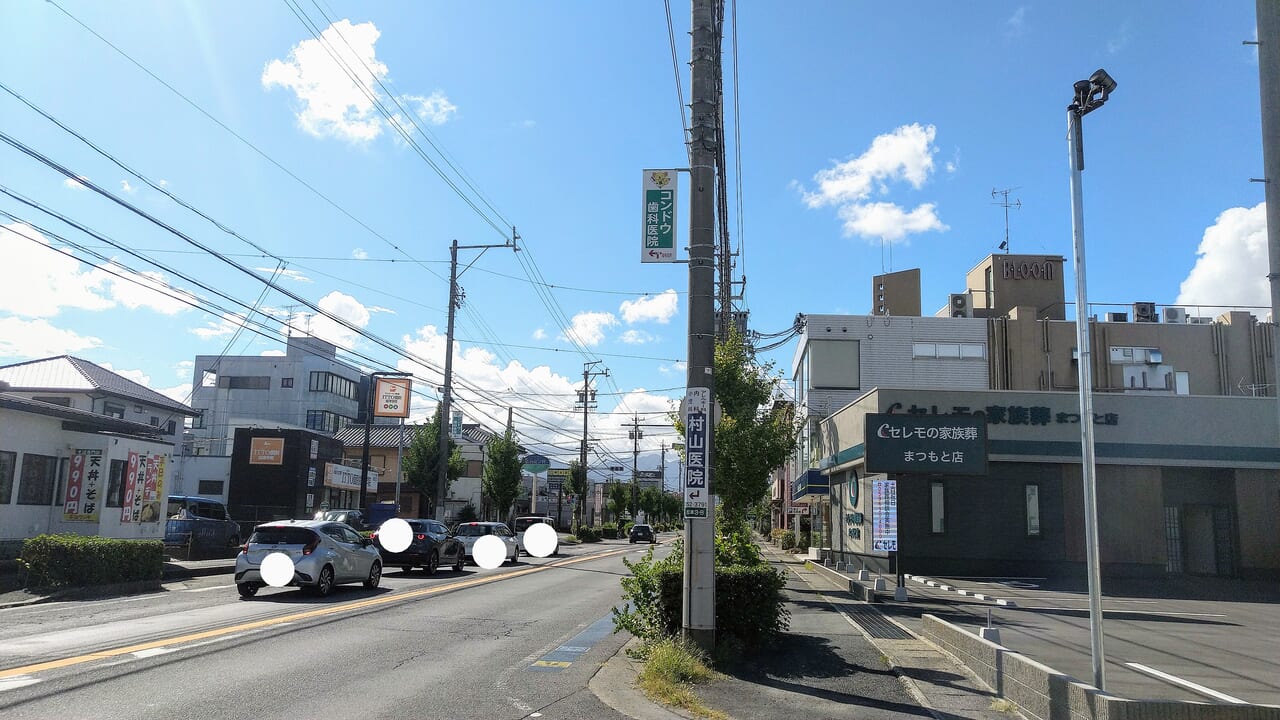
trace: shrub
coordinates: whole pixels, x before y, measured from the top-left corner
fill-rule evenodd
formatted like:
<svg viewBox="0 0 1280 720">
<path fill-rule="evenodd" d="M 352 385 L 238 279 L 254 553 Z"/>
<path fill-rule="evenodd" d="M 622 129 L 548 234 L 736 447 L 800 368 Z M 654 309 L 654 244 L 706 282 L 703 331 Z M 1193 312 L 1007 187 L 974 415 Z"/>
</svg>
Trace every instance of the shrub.
<svg viewBox="0 0 1280 720">
<path fill-rule="evenodd" d="M 598 542 L 600 538 L 599 532 L 594 528 L 584 525 L 580 525 L 575 530 L 574 534 L 580 542 Z"/>
<path fill-rule="evenodd" d="M 606 539 L 617 539 L 619 536 L 616 524 L 611 522 L 606 522 L 599 527 L 600 536 Z"/>
<path fill-rule="evenodd" d="M 786 583 L 785 576 L 767 564 L 752 566 L 717 566 L 715 582 L 716 606 L 716 637 L 719 642 L 722 638 L 730 648 L 737 643 L 749 650 L 760 648 L 788 628 L 790 615 L 785 606 L 782 590 Z"/>
<path fill-rule="evenodd" d="M 772 528 L 770 534 L 770 538 L 775 544 L 779 542 L 783 534 L 788 531 L 782 528 Z"/>
<path fill-rule="evenodd" d="M 796 541 L 796 548 L 802 551 L 806 551 L 810 547 L 811 535 L 809 531 L 801 531 Z"/>
<path fill-rule="evenodd" d="M 457 523 L 472 522 L 479 520 L 477 509 L 473 503 L 468 502 L 459 512 L 455 520 Z"/>
<path fill-rule="evenodd" d="M 796 539 L 794 531 L 790 530 L 784 530 L 781 534 L 779 540 L 781 549 L 789 550 L 795 547 L 796 543 Z"/>
<path fill-rule="evenodd" d="M 158 580 L 162 577 L 164 550 L 162 540 L 126 540 L 76 535 L 42 535 L 24 541 L 20 562 L 28 570 L 27 586 L 55 588 L 109 584 L 145 580 Z"/>
<path fill-rule="evenodd" d="M 749 566 L 768 565 L 759 552 L 759 548 L 747 533 L 742 532 L 724 536 L 718 535 L 715 540 L 715 565 L 720 566 L 733 566 L 740 565 Z"/>
</svg>

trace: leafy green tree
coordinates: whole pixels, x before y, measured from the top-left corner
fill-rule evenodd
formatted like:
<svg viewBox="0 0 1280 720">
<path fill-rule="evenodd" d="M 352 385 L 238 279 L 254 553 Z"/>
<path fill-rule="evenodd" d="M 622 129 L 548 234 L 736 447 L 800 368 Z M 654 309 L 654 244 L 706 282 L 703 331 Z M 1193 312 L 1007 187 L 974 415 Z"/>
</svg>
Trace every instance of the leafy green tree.
<svg viewBox="0 0 1280 720">
<path fill-rule="evenodd" d="M 478 520 L 478 514 L 475 505 L 471 503 L 467 503 L 459 512 L 456 519 L 458 523 L 471 522 Z"/>
<path fill-rule="evenodd" d="M 403 472 L 408 483 L 422 493 L 425 503 L 427 516 L 434 516 L 438 478 L 440 418 L 441 409 L 438 405 L 432 420 L 417 429 L 403 459 Z M 448 441 L 449 455 L 446 473 L 447 482 L 442 495 L 446 495 L 452 482 L 465 473 L 467 464 L 455 442 L 450 437 Z"/>
<path fill-rule="evenodd" d="M 733 526 L 741 524 L 752 507 L 767 497 L 771 472 L 784 463 L 795 450 L 803 419 L 796 417 L 794 406 L 789 403 L 772 403 L 781 382 L 781 376 L 774 373 L 774 363 L 758 364 L 743 337 L 730 326 L 728 338 L 716 342 L 714 362 L 715 398 L 721 409 L 721 419 L 715 428 L 711 491 L 722 502 L 726 517 Z M 683 422 L 677 418 L 676 426 L 683 435 Z"/>
<path fill-rule="evenodd" d="M 506 520 L 521 489 L 521 475 L 520 448 L 514 437 L 512 430 L 508 429 L 504 436 L 496 438 L 489 443 L 487 460 L 482 479 L 482 492 L 499 514 L 500 519 Z"/>
<path fill-rule="evenodd" d="M 563 491 L 575 497 L 574 510 L 574 517 L 572 526 L 576 529 L 585 513 L 586 497 L 588 490 L 587 473 L 585 468 L 577 460 L 569 462 L 569 474 Z"/>
<path fill-rule="evenodd" d="M 662 493 L 660 489 L 656 487 L 648 487 L 641 491 L 639 503 L 640 508 L 645 514 L 647 519 L 652 522 L 661 520 L 662 514 Z"/>
<path fill-rule="evenodd" d="M 621 521 L 630 501 L 630 487 L 622 483 L 614 483 L 609 486 L 609 500 L 610 510 L 615 514 L 615 521 Z"/>
</svg>

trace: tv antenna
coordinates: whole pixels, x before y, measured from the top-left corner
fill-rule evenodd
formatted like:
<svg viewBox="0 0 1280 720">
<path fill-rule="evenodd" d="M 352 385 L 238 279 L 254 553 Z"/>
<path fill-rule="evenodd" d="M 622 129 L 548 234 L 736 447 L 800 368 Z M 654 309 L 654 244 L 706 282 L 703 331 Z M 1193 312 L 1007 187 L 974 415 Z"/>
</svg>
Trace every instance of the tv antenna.
<svg viewBox="0 0 1280 720">
<path fill-rule="evenodd" d="M 1004 208 L 1005 234 L 1003 242 L 999 244 L 999 249 L 1004 250 L 1007 255 L 1010 252 L 1009 247 L 1009 208 L 1020 209 L 1021 205 L 1020 199 L 1016 199 L 1010 203 L 1009 196 L 1011 193 L 1019 188 L 1015 187 L 1001 190 L 993 189 L 990 196 L 994 199 L 998 195 L 1002 197 L 1000 202 L 992 203 Z"/>
</svg>

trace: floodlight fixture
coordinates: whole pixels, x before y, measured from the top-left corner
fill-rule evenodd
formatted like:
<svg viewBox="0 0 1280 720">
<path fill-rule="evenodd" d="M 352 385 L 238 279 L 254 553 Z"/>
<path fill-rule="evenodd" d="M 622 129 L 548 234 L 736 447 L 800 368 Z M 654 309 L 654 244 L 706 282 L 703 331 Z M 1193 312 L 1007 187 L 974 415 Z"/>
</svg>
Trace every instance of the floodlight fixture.
<svg viewBox="0 0 1280 720">
<path fill-rule="evenodd" d="M 1073 86 L 1075 97 L 1073 105 L 1082 116 L 1103 105 L 1118 84 L 1105 70 L 1100 68 L 1092 74 L 1088 80 L 1077 81 Z"/>
</svg>

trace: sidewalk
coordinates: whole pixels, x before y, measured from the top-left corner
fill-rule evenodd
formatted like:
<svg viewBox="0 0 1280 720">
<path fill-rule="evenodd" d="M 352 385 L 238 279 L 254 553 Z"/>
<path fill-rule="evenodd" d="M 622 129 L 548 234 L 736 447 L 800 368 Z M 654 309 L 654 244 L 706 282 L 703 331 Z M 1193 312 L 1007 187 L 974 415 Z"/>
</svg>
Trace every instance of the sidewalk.
<svg viewBox="0 0 1280 720">
<path fill-rule="evenodd" d="M 1018 715 L 993 709 L 994 693 L 967 670 L 931 644 L 919 638 L 811 570 L 805 568 L 803 559 L 776 551 L 768 544 L 762 546 L 765 556 L 787 575 L 786 597 L 792 623 L 779 646 L 741 666 L 728 669 L 722 678 L 694 689 L 707 705 L 734 718 L 916 718 L 1010 720 Z M 605 663 L 590 684 L 590 689 L 604 702 L 626 716 L 642 720 L 669 720 L 689 715 L 654 703 L 633 685 L 642 665 L 620 652 Z"/>
</svg>

